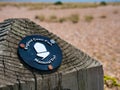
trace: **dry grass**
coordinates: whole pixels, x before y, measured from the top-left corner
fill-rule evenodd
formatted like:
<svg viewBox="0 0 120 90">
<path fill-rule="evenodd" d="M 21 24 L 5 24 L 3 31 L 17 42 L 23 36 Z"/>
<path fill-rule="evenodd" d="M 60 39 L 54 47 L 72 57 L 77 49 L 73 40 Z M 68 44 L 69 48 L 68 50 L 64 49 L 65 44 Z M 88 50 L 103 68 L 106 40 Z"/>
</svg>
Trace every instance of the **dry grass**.
<svg viewBox="0 0 120 90">
<path fill-rule="evenodd" d="M 45 20 L 45 16 L 43 15 L 37 15 L 36 14 L 35 19 L 41 20 L 39 21 L 44 21 Z"/>
<path fill-rule="evenodd" d="M 106 15 L 102 15 L 101 14 L 100 18 L 104 19 L 108 17 Z"/>
<path fill-rule="evenodd" d="M 59 17 L 59 22 L 62 23 L 68 20 L 67 19 L 66 17 L 61 17 L 60 19 Z"/>
<path fill-rule="evenodd" d="M 79 8 L 93 8 L 94 6 L 94 8 L 100 5 L 97 4 L 95 3 L 66 3 L 64 4 L 59 8 L 64 9 Z"/>
<path fill-rule="evenodd" d="M 58 17 L 56 15 L 53 15 L 49 16 L 49 17 L 47 21 L 50 22 L 58 22 Z"/>
<path fill-rule="evenodd" d="M 116 10 L 112 12 L 115 14 L 117 14 L 120 13 Z"/>
<path fill-rule="evenodd" d="M 91 15 L 86 15 L 88 16 L 84 16 L 86 22 L 90 22 L 95 18 Z"/>
<path fill-rule="evenodd" d="M 0 2 L 0 7 L 10 6 L 17 7 L 28 7 L 29 10 L 33 10 L 42 9 L 47 7 L 53 4 L 49 3 L 17 3 L 13 2 L 15 3 L 11 2 Z"/>
<path fill-rule="evenodd" d="M 69 16 L 68 19 L 73 23 L 78 23 L 79 21 L 79 15 L 77 14 L 73 14 Z"/>
<path fill-rule="evenodd" d="M 120 5 L 120 2 L 112 2 L 108 3 L 109 5 L 118 6 Z"/>
<path fill-rule="evenodd" d="M 79 8 L 95 8 L 99 6 L 101 6 L 101 4 L 99 3 L 63 3 L 60 5 L 56 5 L 53 3 L 16 3 L 4 2 L 0 2 L 0 7 L 10 6 L 19 7 L 17 8 L 22 7 L 28 7 L 29 10 L 37 10 L 46 8 L 55 9 L 64 9 Z M 116 3 L 107 3 L 107 5 L 120 5 L 120 3 L 118 2 Z"/>
<path fill-rule="evenodd" d="M 66 21 L 69 21 L 73 23 L 78 23 L 79 21 L 79 15 L 77 14 L 72 14 L 69 16 L 65 17 L 61 17 L 59 18 L 55 15 L 53 15 L 46 17 L 43 15 L 37 15 L 36 14 L 35 19 L 38 19 L 40 21 L 53 22 L 57 22 L 62 23 Z"/>
<path fill-rule="evenodd" d="M 49 3 L 31 3 L 27 6 L 29 10 L 37 10 L 47 8 L 51 6 L 53 4 Z"/>
</svg>

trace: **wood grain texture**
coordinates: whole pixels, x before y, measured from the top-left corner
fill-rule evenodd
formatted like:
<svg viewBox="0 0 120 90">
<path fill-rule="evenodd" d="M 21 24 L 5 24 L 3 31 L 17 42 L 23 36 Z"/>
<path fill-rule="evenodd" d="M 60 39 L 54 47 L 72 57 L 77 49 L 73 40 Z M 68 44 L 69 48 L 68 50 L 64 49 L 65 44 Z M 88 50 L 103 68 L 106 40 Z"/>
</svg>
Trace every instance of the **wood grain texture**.
<svg viewBox="0 0 120 90">
<path fill-rule="evenodd" d="M 1 23 L 0 24 L 0 90 L 103 90 L 103 71 L 102 66 L 99 62 L 92 58 L 91 57 L 80 50 L 77 49 L 63 40 L 58 37 L 44 28 L 36 24 L 28 19 L 8 19 Z M 17 54 L 17 50 L 19 41 L 24 37 L 28 35 L 33 35 L 31 34 L 35 34 L 49 37 L 50 38 L 55 40 L 58 44 L 62 50 L 63 54 L 63 57 L 62 64 L 59 69 L 53 72 L 43 72 L 35 70 L 24 64 L 19 58 Z"/>
</svg>

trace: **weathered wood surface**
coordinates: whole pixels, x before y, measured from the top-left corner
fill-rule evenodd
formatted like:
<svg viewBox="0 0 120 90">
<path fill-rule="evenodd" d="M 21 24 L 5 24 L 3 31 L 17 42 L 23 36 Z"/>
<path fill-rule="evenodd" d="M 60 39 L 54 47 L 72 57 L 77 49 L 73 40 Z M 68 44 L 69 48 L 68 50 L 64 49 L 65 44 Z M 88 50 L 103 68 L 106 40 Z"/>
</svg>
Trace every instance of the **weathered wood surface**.
<svg viewBox="0 0 120 90">
<path fill-rule="evenodd" d="M 6 20 L 2 23 L 0 23 L 0 90 L 103 90 L 103 72 L 102 65 L 97 61 L 92 58 L 83 52 L 77 49 L 55 35 L 49 32 L 44 28 L 27 19 L 10 19 Z M 62 64 L 58 70 L 54 72 L 50 73 L 37 71 L 31 68 L 24 65 L 21 62 L 17 54 L 17 50 L 19 41 L 24 37 L 27 35 L 31 35 L 32 34 L 39 34 L 53 39 L 58 43 L 62 50 L 63 54 L 63 59 Z"/>
</svg>

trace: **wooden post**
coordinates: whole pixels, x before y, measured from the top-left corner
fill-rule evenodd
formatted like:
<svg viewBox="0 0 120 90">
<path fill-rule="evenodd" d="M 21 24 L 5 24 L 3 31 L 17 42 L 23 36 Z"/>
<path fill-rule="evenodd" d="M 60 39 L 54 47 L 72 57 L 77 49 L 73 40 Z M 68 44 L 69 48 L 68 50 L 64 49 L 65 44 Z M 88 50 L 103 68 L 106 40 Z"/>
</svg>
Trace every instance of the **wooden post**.
<svg viewBox="0 0 120 90">
<path fill-rule="evenodd" d="M 0 90 L 103 90 L 103 70 L 102 66 L 99 62 L 92 58 L 91 57 L 80 50 L 79 50 L 74 47 L 50 32 L 44 28 L 27 19 L 8 19 L 1 23 L 0 24 Z M 17 54 L 17 50 L 19 41 L 24 37 L 28 35 L 32 35 L 33 34 L 38 34 L 44 36 L 46 36 L 55 40 L 58 44 L 62 50 L 63 56 L 62 64 L 59 69 L 53 72 L 43 72 L 35 70 L 23 64 Z"/>
</svg>

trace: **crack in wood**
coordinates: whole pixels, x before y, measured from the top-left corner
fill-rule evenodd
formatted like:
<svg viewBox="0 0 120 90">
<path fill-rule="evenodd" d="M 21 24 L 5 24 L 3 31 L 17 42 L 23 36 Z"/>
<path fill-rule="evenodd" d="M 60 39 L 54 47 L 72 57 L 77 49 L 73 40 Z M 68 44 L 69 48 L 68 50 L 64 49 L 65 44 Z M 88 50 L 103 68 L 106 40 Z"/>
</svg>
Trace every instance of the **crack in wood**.
<svg viewBox="0 0 120 90">
<path fill-rule="evenodd" d="M 80 50 L 76 49 L 75 47 L 61 39 L 44 28 L 36 24 L 28 19 L 19 19 L 15 18 L 17 19 L 10 19 L 6 20 L 2 23 L 0 23 L 0 58 L 2 65 L 1 67 L 0 65 L 0 74 L 1 78 L 0 83 L 6 85 L 5 90 L 13 89 L 14 90 L 62 90 L 103 90 L 103 74 L 102 65 L 97 61 L 89 56 L 85 53 Z M 34 69 L 27 66 L 27 65 L 20 61 L 20 59 L 17 54 L 17 45 L 21 39 L 27 35 L 31 35 L 32 34 L 39 34 L 43 36 L 46 36 L 55 40 L 59 45 L 63 53 L 63 57 L 62 64 L 59 69 L 55 71 L 46 73 L 47 72 L 38 71 Z M 10 85 L 7 84 L 11 83 L 10 84 Z M 68 75 L 69 77 L 66 76 Z"/>
</svg>

